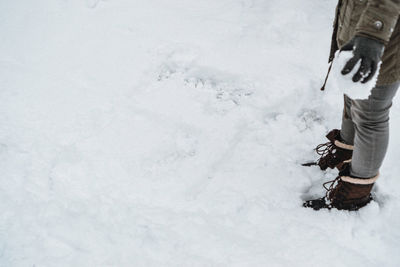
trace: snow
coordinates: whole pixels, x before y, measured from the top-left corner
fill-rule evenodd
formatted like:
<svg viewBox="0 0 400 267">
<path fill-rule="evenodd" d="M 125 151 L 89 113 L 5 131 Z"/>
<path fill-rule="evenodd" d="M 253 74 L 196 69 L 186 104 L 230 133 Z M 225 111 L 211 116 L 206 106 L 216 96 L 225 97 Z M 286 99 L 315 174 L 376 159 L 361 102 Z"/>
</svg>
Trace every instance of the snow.
<svg viewBox="0 0 400 267">
<path fill-rule="evenodd" d="M 349 51 L 343 51 L 341 52 L 337 51 L 335 55 L 335 59 L 333 60 L 332 69 L 327 82 L 326 86 L 326 90 L 333 92 L 337 95 L 341 95 L 345 94 L 353 99 L 357 99 L 361 100 L 368 99 L 372 89 L 375 87 L 377 80 L 381 63 L 381 61 L 378 65 L 378 69 L 373 76 L 368 82 L 364 83 L 354 83 L 351 78 L 356 74 L 359 69 L 361 65 L 361 60 L 359 60 L 350 73 L 346 75 L 342 75 L 341 72 L 346 63 L 353 57 L 353 52 Z"/>
<path fill-rule="evenodd" d="M 375 190 L 376 200 L 358 212 L 336 211 L 315 211 L 301 207 L 303 199 L 324 194 L 322 183 L 335 178 L 335 171 L 324 173 L 315 168 L 303 168 L 299 163 L 316 158 L 312 148 L 325 140 L 324 136 L 329 130 L 340 126 L 342 97 L 333 91 L 319 92 L 326 71 L 335 1 L 255 0 L 184 1 L 76 0 L 2 0 L 0 4 L 0 175 L 0 266 L 357 266 L 400 266 L 400 228 L 399 158 L 400 108 L 395 104 L 392 110 L 392 137 L 389 151 Z"/>
</svg>

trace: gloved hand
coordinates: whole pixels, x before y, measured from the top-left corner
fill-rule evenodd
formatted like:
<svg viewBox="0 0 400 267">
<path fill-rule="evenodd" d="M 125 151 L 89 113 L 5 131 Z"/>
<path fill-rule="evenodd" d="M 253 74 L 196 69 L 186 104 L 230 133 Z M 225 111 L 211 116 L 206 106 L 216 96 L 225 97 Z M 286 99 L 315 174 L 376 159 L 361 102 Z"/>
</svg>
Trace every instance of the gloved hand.
<svg viewBox="0 0 400 267">
<path fill-rule="evenodd" d="M 359 69 L 356 73 L 352 78 L 353 82 L 357 82 L 361 80 L 361 83 L 366 83 L 373 77 L 376 72 L 384 50 L 384 45 L 383 43 L 371 38 L 360 36 L 356 36 L 342 48 L 341 51 L 353 51 L 353 56 L 345 65 L 341 73 L 345 75 L 351 72 L 359 60 L 361 60 L 361 64 Z"/>
</svg>

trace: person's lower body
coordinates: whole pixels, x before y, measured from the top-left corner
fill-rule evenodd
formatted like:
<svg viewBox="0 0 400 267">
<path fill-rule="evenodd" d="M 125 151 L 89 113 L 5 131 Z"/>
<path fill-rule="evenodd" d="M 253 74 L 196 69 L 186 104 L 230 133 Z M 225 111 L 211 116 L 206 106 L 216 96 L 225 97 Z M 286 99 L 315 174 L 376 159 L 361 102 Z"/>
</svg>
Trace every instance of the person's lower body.
<svg viewBox="0 0 400 267">
<path fill-rule="evenodd" d="M 348 96 L 344 95 L 344 109 L 340 136 L 343 142 L 354 147 L 350 171 L 351 176 L 365 178 L 373 177 L 377 175 L 384 159 L 387 150 L 389 139 L 389 112 L 392 105 L 392 101 L 400 84 L 399 82 L 393 84 L 381 86 L 377 86 L 373 89 L 368 99 L 364 100 L 351 100 Z"/>
<path fill-rule="evenodd" d="M 338 168 L 339 174 L 335 180 L 324 183 L 324 186 L 327 191 L 325 197 L 305 201 L 302 206 L 318 210 L 324 208 L 332 208 L 350 210 L 357 210 L 368 204 L 372 200 L 371 191 L 379 175 L 379 171 L 387 150 L 389 139 L 389 112 L 392 105 L 392 101 L 400 84 L 399 82 L 390 85 L 376 86 L 367 100 L 352 100 L 348 96 L 344 95 L 344 107 L 341 130 L 332 130 L 327 136 L 329 143 L 318 145 L 316 151 L 322 157 L 316 162 L 323 171 L 326 167 L 334 168 Z M 329 188 L 325 185 L 330 184 Z"/>
</svg>

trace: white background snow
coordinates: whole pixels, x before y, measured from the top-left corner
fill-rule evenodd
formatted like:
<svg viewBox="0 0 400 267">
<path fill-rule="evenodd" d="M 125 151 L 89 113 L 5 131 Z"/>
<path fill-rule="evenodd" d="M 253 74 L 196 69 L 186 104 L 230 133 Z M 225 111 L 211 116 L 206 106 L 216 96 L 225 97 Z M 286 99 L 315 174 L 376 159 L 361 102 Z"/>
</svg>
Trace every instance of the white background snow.
<svg viewBox="0 0 400 267">
<path fill-rule="evenodd" d="M 303 168 L 298 163 L 316 158 L 313 149 L 330 129 L 340 127 L 342 95 L 319 92 L 326 71 L 335 1 L 321 0 L 141 0 L 1 0 L 0 8 L 0 266 L 244 266 L 400 266 L 400 164 L 400 103 L 395 103 L 392 112 L 391 145 L 376 188 L 376 200 L 359 212 L 331 211 L 316 212 L 301 206 L 305 198 L 325 194 L 321 184 L 336 177 L 334 170 L 324 173 L 316 168 Z"/>
</svg>

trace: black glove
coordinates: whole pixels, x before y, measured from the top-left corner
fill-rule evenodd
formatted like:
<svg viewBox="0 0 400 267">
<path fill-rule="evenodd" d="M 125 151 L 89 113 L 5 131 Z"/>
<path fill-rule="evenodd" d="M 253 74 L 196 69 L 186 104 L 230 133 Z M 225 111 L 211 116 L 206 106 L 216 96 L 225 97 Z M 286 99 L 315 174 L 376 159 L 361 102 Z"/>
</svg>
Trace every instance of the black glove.
<svg viewBox="0 0 400 267">
<path fill-rule="evenodd" d="M 384 45 L 383 43 L 371 38 L 359 36 L 356 36 L 342 48 L 341 51 L 353 51 L 353 56 L 345 65 L 341 73 L 345 75 L 351 72 L 358 61 L 361 59 L 361 64 L 359 69 L 356 74 L 352 77 L 353 82 L 357 82 L 361 80 L 361 83 L 365 83 L 369 81 L 374 75 L 377 69 L 379 63 L 383 54 L 384 49 Z"/>
</svg>

